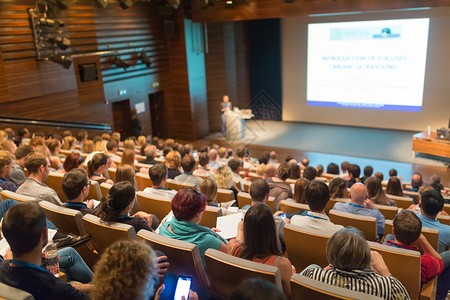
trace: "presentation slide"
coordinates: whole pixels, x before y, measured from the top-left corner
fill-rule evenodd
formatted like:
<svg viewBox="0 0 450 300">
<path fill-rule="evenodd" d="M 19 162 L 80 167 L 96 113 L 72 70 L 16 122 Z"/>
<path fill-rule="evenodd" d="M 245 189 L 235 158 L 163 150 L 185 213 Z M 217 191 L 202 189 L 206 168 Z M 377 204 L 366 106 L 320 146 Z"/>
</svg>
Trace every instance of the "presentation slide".
<svg viewBox="0 0 450 300">
<path fill-rule="evenodd" d="M 423 95 L 429 28 L 429 18 L 386 20 L 328 23 L 308 24 L 307 67 L 307 104 L 313 106 L 323 106 L 374 109 L 409 111 L 421 111 Z"/>
</svg>

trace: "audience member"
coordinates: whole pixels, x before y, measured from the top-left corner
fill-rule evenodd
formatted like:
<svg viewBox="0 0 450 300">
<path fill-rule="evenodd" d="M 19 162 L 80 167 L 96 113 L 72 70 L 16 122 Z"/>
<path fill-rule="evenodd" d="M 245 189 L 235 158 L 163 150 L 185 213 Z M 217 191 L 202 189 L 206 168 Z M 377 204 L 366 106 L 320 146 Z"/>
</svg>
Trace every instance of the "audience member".
<svg viewBox="0 0 450 300">
<path fill-rule="evenodd" d="M 431 181 L 430 186 L 432 186 L 436 191 L 441 192 L 441 190 L 444 190 L 444 188 L 442 184 L 441 183 L 441 179 L 439 175 L 437 174 L 433 174 L 431 177 Z"/>
<path fill-rule="evenodd" d="M 4 190 L 8 190 L 13 192 L 17 192 L 16 191 L 18 187 L 14 182 L 8 179 L 10 176 L 13 168 L 14 156 L 11 152 L 4 150 L 0 150 L 0 188 Z"/>
<path fill-rule="evenodd" d="M 309 183 L 306 187 L 305 194 L 305 199 L 310 209 L 305 216 L 297 215 L 293 216 L 290 222 L 291 224 L 305 228 L 309 228 L 322 231 L 322 232 L 332 234 L 344 228 L 342 226 L 333 224 L 325 213 L 325 208 L 327 204 L 330 199 L 330 193 L 328 188 L 326 184 L 321 181 L 314 180 Z"/>
<path fill-rule="evenodd" d="M 135 151 L 130 149 L 125 149 L 123 152 L 121 159 L 120 165 L 124 165 L 127 164 L 131 166 L 136 170 L 135 163 Z"/>
<path fill-rule="evenodd" d="M 340 166 L 341 170 L 340 177 L 345 179 L 349 176 L 348 169 L 348 168 L 351 164 L 349 162 L 345 161 L 343 162 L 342 162 Z"/>
<path fill-rule="evenodd" d="M 311 166 L 306 166 L 303 173 L 303 178 L 309 181 L 311 181 L 315 179 L 316 175 L 316 170 L 315 168 Z"/>
<path fill-rule="evenodd" d="M 61 149 L 61 142 L 57 139 L 54 138 L 49 141 L 48 140 L 47 147 L 49 148 L 51 155 L 51 156 L 56 157 L 59 159 L 61 159 L 67 157 L 63 154 L 58 153 Z"/>
<path fill-rule="evenodd" d="M 308 166 L 309 166 L 309 159 L 307 158 L 303 158 L 300 166 L 303 170 L 304 169 Z"/>
<path fill-rule="evenodd" d="M 214 180 L 216 181 L 218 189 L 227 189 L 233 191 L 234 199 L 237 199 L 237 195 L 239 191 L 238 187 L 234 184 L 232 177 L 232 174 L 229 168 L 230 167 L 219 167 L 216 171 L 214 175 Z"/>
<path fill-rule="evenodd" d="M 210 171 L 209 171 L 207 167 L 209 163 L 209 156 L 207 152 L 201 152 L 198 158 L 199 162 L 199 167 L 195 170 L 194 170 L 193 174 L 197 176 L 197 175 L 204 176 L 214 176 L 214 174 Z"/>
<path fill-rule="evenodd" d="M 206 199 L 207 205 L 217 207 L 221 205 L 217 202 L 217 184 L 212 178 L 208 177 L 204 179 L 203 179 L 199 187 L 199 191 L 204 195 Z"/>
<path fill-rule="evenodd" d="M 101 300 L 105 299 L 116 300 L 132 299 L 143 300 L 152 299 L 159 300 L 165 285 L 156 286 L 159 280 L 158 273 L 159 269 L 157 263 L 157 258 L 152 248 L 147 244 L 141 241 L 131 241 L 123 240 L 116 242 L 106 249 L 94 269 L 95 273 L 93 283 L 93 288 L 91 292 L 91 298 L 94 300 Z M 197 300 L 196 296 L 192 298 Z"/>
<path fill-rule="evenodd" d="M 71 285 L 53 275 L 53 274 L 41 267 L 42 257 L 42 250 L 47 245 L 48 239 L 48 233 L 45 212 L 37 203 L 31 202 L 17 204 L 10 208 L 3 218 L 2 231 L 13 253 L 13 260 L 6 262 L 0 264 L 0 282 L 25 291 L 33 295 L 34 299 L 87 299 L 87 296 L 80 291 L 81 290 L 88 292 L 92 286 L 88 285 L 77 284 Z M 75 286 L 80 289 L 74 289 Z"/>
<path fill-rule="evenodd" d="M 25 161 L 25 165 L 29 173 L 29 177 L 25 181 L 17 190 L 16 193 L 36 198 L 39 201 L 48 201 L 57 205 L 63 205 L 59 198 L 56 192 L 45 184 L 48 178 L 49 173 L 50 163 L 47 157 L 43 154 L 39 152 L 33 152 L 26 157 Z"/>
<path fill-rule="evenodd" d="M 347 168 L 349 180 L 348 178 L 348 187 L 351 188 L 351 187 L 354 183 L 359 182 L 361 181 L 359 175 L 360 177 L 360 167 L 356 164 L 350 164 Z"/>
<path fill-rule="evenodd" d="M 135 187 L 136 191 L 140 190 L 139 189 L 136 181 L 135 172 L 132 166 L 131 166 L 127 164 L 118 167 L 116 171 L 115 180 L 117 182 L 126 181 L 130 183 Z"/>
<path fill-rule="evenodd" d="M 249 151 L 245 146 L 241 145 L 239 145 L 236 151 L 236 154 L 241 162 L 244 169 L 249 171 L 251 172 L 254 167 L 254 163 L 253 160 L 250 155 Z"/>
<path fill-rule="evenodd" d="M 293 198 L 292 190 L 289 184 L 285 182 L 290 176 L 290 168 L 288 163 L 283 163 L 278 166 L 277 172 L 277 177 L 271 177 L 266 179 L 270 187 L 270 191 L 269 195 L 275 198 L 274 202 L 275 210 L 278 211 L 280 206 L 279 202 L 288 198 Z"/>
<path fill-rule="evenodd" d="M 421 232 L 422 228 L 422 223 L 415 213 L 407 210 L 404 210 L 396 215 L 393 221 L 393 234 L 388 234 L 385 238 L 384 244 L 399 248 L 409 249 L 410 250 L 419 251 L 418 247 L 411 244 L 417 241 L 419 242 L 424 252 L 421 256 L 421 283 L 423 284 L 441 273 L 443 269 L 443 264 L 441 256 L 437 252 L 430 244 L 426 238 Z"/>
<path fill-rule="evenodd" d="M 380 172 L 375 172 L 373 177 L 377 179 L 381 182 L 384 180 L 384 177 L 382 173 Z"/>
<path fill-rule="evenodd" d="M 395 169 L 390 169 L 389 172 L 389 176 L 392 177 L 396 177 L 397 175 L 397 170 Z"/>
<path fill-rule="evenodd" d="M 418 193 L 419 193 L 418 202 L 417 204 L 413 204 L 408 207 L 408 210 L 410 210 L 418 214 L 422 211 L 421 210 L 420 206 L 422 194 L 426 191 L 430 190 L 434 190 L 433 189 L 432 187 L 427 185 L 427 186 L 424 185 L 420 187 Z M 440 213 L 442 214 L 446 211 L 442 211 Z"/>
<path fill-rule="evenodd" d="M 62 181 L 62 189 L 68 200 L 64 205 L 65 207 L 73 209 L 80 211 L 83 215 L 88 214 L 94 214 L 94 201 L 90 200 L 85 203 L 84 200 L 89 194 L 90 184 L 90 180 L 88 180 L 86 172 L 82 169 L 74 168 L 65 174 Z"/>
<path fill-rule="evenodd" d="M 212 230 L 206 227 L 198 225 L 203 215 L 206 205 L 206 201 L 205 196 L 199 193 L 195 190 L 191 188 L 184 188 L 179 190 L 172 200 L 171 207 L 175 218 L 162 224 L 159 234 L 172 238 L 185 241 L 196 244 L 199 249 L 203 264 L 205 264 L 204 259 L 204 253 L 210 248 L 222 251 L 223 252 L 227 252 L 227 241 L 221 237 Z"/>
<path fill-rule="evenodd" d="M 121 158 L 118 154 L 117 156 L 118 147 L 118 143 L 114 140 L 109 140 L 106 145 L 106 153 L 112 160 L 119 161 L 121 160 Z"/>
<path fill-rule="evenodd" d="M 168 176 L 168 170 L 165 164 L 159 163 L 153 165 L 149 170 L 149 176 L 152 182 L 152 187 L 148 187 L 143 190 L 143 192 L 162 199 L 171 200 L 175 196 L 176 192 L 175 190 L 171 190 L 166 188 L 166 183 Z"/>
<path fill-rule="evenodd" d="M 14 153 L 15 157 L 15 161 L 13 164 L 12 170 L 9 179 L 17 185 L 21 185 L 26 179 L 26 177 L 23 170 L 25 167 L 25 159 L 27 155 L 33 151 L 31 147 L 24 145 L 18 147 Z"/>
<path fill-rule="evenodd" d="M 65 136 L 63 140 L 62 149 L 64 150 L 71 151 L 75 150 L 76 144 L 76 139 L 74 137 L 70 136 Z"/>
<path fill-rule="evenodd" d="M 119 182 L 112 186 L 108 193 L 108 195 L 103 198 L 98 208 L 98 212 L 97 214 L 99 218 L 106 222 L 113 222 L 124 223 L 133 226 L 136 233 L 141 229 L 152 231 L 158 227 L 159 223 L 159 219 L 154 215 L 140 211 L 131 216 L 130 213 L 135 204 L 135 188 L 130 182 Z"/>
<path fill-rule="evenodd" d="M 156 153 L 156 147 L 153 145 L 149 145 L 144 148 L 144 151 L 146 158 L 139 161 L 139 163 L 153 165 L 157 163 L 156 159 L 155 161 Z"/>
<path fill-rule="evenodd" d="M 268 281 L 264 280 L 260 278 L 252 278 L 246 280 L 239 285 L 233 292 L 228 300 L 258 300 L 262 299 L 281 300 L 286 300 L 282 292 L 272 283 Z"/>
<path fill-rule="evenodd" d="M 364 175 L 365 176 L 361 177 L 361 182 L 364 183 L 366 179 L 372 176 L 373 172 L 373 167 L 371 166 L 366 166 L 363 171 Z"/>
<path fill-rule="evenodd" d="M 386 189 L 386 194 L 397 196 L 403 196 L 403 193 L 402 184 L 399 178 L 395 176 L 389 178 Z"/>
<path fill-rule="evenodd" d="M 328 174 L 339 175 L 339 167 L 338 165 L 334 163 L 330 163 L 327 167 L 327 172 Z"/>
<path fill-rule="evenodd" d="M 83 162 L 83 158 L 80 154 L 76 152 L 71 152 L 66 158 L 63 164 L 63 168 L 56 171 L 59 173 L 66 173 L 75 168 L 80 168 L 81 165 L 82 167 Z"/>
<path fill-rule="evenodd" d="M 388 198 L 383 190 L 381 182 L 376 179 L 377 178 L 371 177 L 366 180 L 365 184 L 367 188 L 368 194 L 369 199 L 375 204 L 383 205 L 394 206 L 396 205 L 395 201 Z"/>
<path fill-rule="evenodd" d="M 320 164 L 316 166 L 316 175 L 317 177 L 321 177 L 324 171 L 324 169 L 323 165 L 320 165 Z"/>
<path fill-rule="evenodd" d="M 300 166 L 296 163 L 289 163 L 290 168 L 291 170 L 291 174 L 289 178 L 292 179 L 296 180 L 300 178 L 301 178 L 301 171 Z"/>
<path fill-rule="evenodd" d="M 88 132 L 85 130 L 80 130 L 77 132 L 76 141 L 77 139 L 77 143 L 82 149 L 82 147 L 84 143 L 88 138 Z"/>
<path fill-rule="evenodd" d="M 291 294 L 290 287 L 290 278 L 295 273 L 295 269 L 287 258 L 283 257 L 281 252 L 277 245 L 277 234 L 274 220 L 270 208 L 266 205 L 262 203 L 257 203 L 249 208 L 246 213 L 243 222 L 241 221 L 238 226 L 238 232 L 236 238 L 231 240 L 228 246 L 231 255 L 261 263 L 278 267 L 280 269 L 281 279 L 284 294 L 288 300 Z"/>
<path fill-rule="evenodd" d="M 232 172 L 232 179 L 235 185 L 239 190 L 243 190 L 243 183 L 244 179 L 240 176 L 241 166 L 241 161 L 237 160 L 239 159 L 231 158 L 228 162 L 228 166 Z"/>
<path fill-rule="evenodd" d="M 228 164 L 228 152 L 226 148 L 224 147 L 220 147 L 218 151 L 218 154 L 219 158 L 215 161 L 222 166 L 227 166 Z"/>
<path fill-rule="evenodd" d="M 339 177 L 334 177 L 329 184 L 330 195 L 331 199 L 335 199 L 348 198 L 348 194 L 347 181 Z"/>
<path fill-rule="evenodd" d="M 173 179 L 177 176 L 181 174 L 180 170 L 179 170 L 181 166 L 181 157 L 178 151 L 173 151 L 172 149 L 165 157 L 165 163 L 168 169 L 168 178 Z"/>
<path fill-rule="evenodd" d="M 297 203 L 307 204 L 306 203 L 305 198 L 305 194 L 306 186 L 308 185 L 309 181 L 303 178 L 301 178 L 297 180 L 294 186 L 293 200 Z"/>
<path fill-rule="evenodd" d="M 106 154 L 102 153 L 96 153 L 88 163 L 87 165 L 88 169 L 88 176 L 90 180 L 92 180 L 96 181 L 100 184 L 105 182 L 109 184 L 115 184 L 112 180 L 104 178 L 103 175 L 108 168 L 107 166 L 108 162 L 108 157 Z"/>
<path fill-rule="evenodd" d="M 215 170 L 222 166 L 221 164 L 217 162 L 217 156 L 218 154 L 216 149 L 211 149 L 209 152 L 209 159 L 208 168 L 214 170 Z"/>
<path fill-rule="evenodd" d="M 90 153 L 94 152 L 94 142 L 91 140 L 85 140 L 82 146 L 82 152 L 86 154 L 90 154 Z"/>
<path fill-rule="evenodd" d="M 380 236 L 384 235 L 384 228 L 385 218 L 375 206 L 374 204 L 368 197 L 366 186 L 360 183 L 355 183 L 352 187 L 350 191 L 350 201 L 346 203 L 338 202 L 334 205 L 333 209 L 350 213 L 361 215 L 371 216 L 376 218 L 377 228 L 377 234 Z"/>
<path fill-rule="evenodd" d="M 369 246 L 362 232 L 353 227 L 349 227 L 336 232 L 327 243 L 326 254 L 329 265 L 324 268 L 314 265 L 310 266 L 303 271 L 301 275 L 332 285 L 343 287 L 347 289 L 356 291 L 391 300 L 402 299 L 411 299 L 406 289 L 399 280 L 392 276 L 381 255 L 375 251 L 371 251 Z"/>
<path fill-rule="evenodd" d="M 183 173 L 179 175 L 174 178 L 174 181 L 178 184 L 193 185 L 197 190 L 202 180 L 200 177 L 194 176 L 193 173 L 196 168 L 196 162 L 193 156 L 191 155 L 186 155 L 182 158 L 181 165 L 184 172 L 185 173 Z"/>
<path fill-rule="evenodd" d="M 280 165 L 279 161 L 277 159 L 277 153 L 275 151 L 271 151 L 269 155 L 269 160 L 267 164 L 273 165 L 276 169 Z"/>
<path fill-rule="evenodd" d="M 275 177 L 277 174 L 277 168 L 274 167 L 276 166 L 270 165 L 262 165 L 263 167 L 263 178 L 266 179 L 273 177 Z"/>
<path fill-rule="evenodd" d="M 419 188 L 423 185 L 422 176 L 420 173 L 416 172 L 415 172 L 412 177 L 411 180 L 411 184 L 412 188 L 411 189 L 407 188 L 403 189 L 405 190 L 414 191 L 414 192 L 418 192 Z"/>
</svg>

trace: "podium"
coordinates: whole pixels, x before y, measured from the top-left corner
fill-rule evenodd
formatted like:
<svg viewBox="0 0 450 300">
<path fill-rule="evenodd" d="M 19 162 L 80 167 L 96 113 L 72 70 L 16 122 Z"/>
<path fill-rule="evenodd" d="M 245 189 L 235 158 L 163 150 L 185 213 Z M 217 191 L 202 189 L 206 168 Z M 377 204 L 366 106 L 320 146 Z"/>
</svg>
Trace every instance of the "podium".
<svg viewBox="0 0 450 300">
<path fill-rule="evenodd" d="M 226 120 L 226 127 L 227 139 L 237 140 L 245 138 L 245 120 L 250 119 L 254 116 L 250 110 L 240 110 L 235 107 L 233 111 L 230 110 L 225 112 Z"/>
</svg>

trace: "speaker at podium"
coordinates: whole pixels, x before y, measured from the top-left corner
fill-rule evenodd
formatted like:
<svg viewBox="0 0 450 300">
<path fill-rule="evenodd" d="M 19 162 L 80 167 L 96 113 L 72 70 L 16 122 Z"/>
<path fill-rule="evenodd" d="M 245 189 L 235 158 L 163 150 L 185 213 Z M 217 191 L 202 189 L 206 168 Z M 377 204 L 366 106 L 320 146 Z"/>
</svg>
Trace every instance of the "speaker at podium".
<svg viewBox="0 0 450 300">
<path fill-rule="evenodd" d="M 234 140 L 239 140 L 245 138 L 245 120 L 253 118 L 254 116 L 251 109 L 243 109 L 241 110 L 235 106 L 233 110 L 229 110 L 225 112 L 226 120 L 226 133 L 227 139 Z"/>
</svg>

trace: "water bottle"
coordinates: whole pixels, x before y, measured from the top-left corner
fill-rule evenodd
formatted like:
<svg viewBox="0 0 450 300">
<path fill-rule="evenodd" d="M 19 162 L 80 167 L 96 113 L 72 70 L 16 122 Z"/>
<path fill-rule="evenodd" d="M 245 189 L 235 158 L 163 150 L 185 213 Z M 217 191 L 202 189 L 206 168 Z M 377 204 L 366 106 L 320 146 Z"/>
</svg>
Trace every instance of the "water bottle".
<svg viewBox="0 0 450 300">
<path fill-rule="evenodd" d="M 53 243 L 48 245 L 45 249 L 45 255 L 46 267 L 48 271 L 49 271 L 56 276 L 57 275 L 59 275 L 60 271 L 58 259 L 58 256 L 56 244 L 53 244 Z"/>
</svg>

